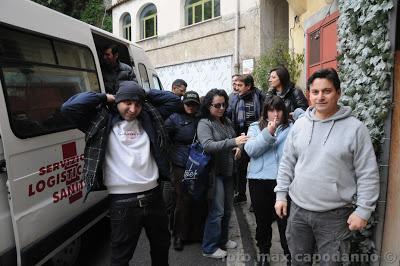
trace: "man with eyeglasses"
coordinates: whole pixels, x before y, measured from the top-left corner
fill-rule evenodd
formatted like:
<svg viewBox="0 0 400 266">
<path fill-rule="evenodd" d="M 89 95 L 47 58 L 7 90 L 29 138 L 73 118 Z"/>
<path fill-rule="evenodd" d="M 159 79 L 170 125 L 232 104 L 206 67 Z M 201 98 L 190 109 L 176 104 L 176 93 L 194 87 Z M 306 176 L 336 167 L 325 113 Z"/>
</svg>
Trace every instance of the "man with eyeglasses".
<svg viewBox="0 0 400 266">
<path fill-rule="evenodd" d="M 259 120 L 266 95 L 254 86 L 254 80 L 252 76 L 248 74 L 238 76 L 235 81 L 235 87 L 238 93 L 231 96 L 227 114 L 233 123 L 237 136 L 243 134 L 247 134 L 248 127 L 252 123 Z M 235 203 L 247 202 L 246 190 L 247 180 L 247 166 L 250 160 L 247 154 L 243 152 L 237 166 L 237 177 L 235 189 L 237 193 L 234 200 Z"/>
<path fill-rule="evenodd" d="M 172 84 L 172 89 L 171 91 L 176 95 L 180 97 L 183 97 L 186 91 L 187 85 L 187 83 L 182 79 L 176 79 Z"/>
</svg>

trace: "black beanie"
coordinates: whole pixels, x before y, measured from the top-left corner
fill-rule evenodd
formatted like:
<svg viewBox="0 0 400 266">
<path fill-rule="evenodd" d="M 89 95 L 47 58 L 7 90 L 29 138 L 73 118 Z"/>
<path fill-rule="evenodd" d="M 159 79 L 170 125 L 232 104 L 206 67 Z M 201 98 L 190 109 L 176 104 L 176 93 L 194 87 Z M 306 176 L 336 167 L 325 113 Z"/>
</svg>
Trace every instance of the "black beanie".
<svg viewBox="0 0 400 266">
<path fill-rule="evenodd" d="M 139 84 L 133 81 L 123 81 L 119 83 L 119 88 L 117 92 L 115 97 L 115 101 L 117 104 L 122 101 L 127 100 L 137 101 L 141 103 L 145 100 L 145 92 Z"/>
</svg>

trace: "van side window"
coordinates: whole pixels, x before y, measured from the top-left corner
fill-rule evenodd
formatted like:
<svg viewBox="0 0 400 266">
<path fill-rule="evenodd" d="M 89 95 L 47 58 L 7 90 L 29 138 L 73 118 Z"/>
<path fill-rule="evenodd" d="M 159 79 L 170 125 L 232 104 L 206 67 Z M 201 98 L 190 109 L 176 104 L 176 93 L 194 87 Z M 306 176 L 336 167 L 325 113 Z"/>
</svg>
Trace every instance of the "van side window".
<svg viewBox="0 0 400 266">
<path fill-rule="evenodd" d="M 153 81 L 155 88 L 153 89 L 162 90 L 163 90 L 163 87 L 161 82 L 158 76 L 154 75 L 153 76 Z"/>
<path fill-rule="evenodd" d="M 77 46 L 73 44 L 65 43 L 59 41 L 55 41 L 54 44 L 56 52 L 59 65 L 79 68 L 91 70 L 95 70 L 95 64 L 91 53 L 89 49 L 82 49 L 82 47 Z M 70 56 L 75 55 L 77 56 Z"/>
<path fill-rule="evenodd" d="M 12 30 L 0 26 L 0 57 L 3 61 L 8 59 L 13 60 L 41 63 L 48 64 L 55 64 L 56 62 L 55 56 L 52 49 L 52 45 L 50 40 Z M 10 35 L 9 39 L 5 38 Z"/>
<path fill-rule="evenodd" d="M 146 91 L 150 89 L 150 85 L 149 78 L 147 72 L 147 70 L 144 64 L 140 63 L 138 64 L 140 77 L 142 82 L 142 86 Z"/>
<path fill-rule="evenodd" d="M 89 48 L 71 43 L 26 33 L 0 26 L 0 75 L 10 121 L 11 129 L 18 138 L 26 138 L 75 128 L 60 114 L 60 107 L 68 98 L 77 93 L 85 91 L 93 91 L 100 92 L 99 82 L 92 53 Z"/>
</svg>

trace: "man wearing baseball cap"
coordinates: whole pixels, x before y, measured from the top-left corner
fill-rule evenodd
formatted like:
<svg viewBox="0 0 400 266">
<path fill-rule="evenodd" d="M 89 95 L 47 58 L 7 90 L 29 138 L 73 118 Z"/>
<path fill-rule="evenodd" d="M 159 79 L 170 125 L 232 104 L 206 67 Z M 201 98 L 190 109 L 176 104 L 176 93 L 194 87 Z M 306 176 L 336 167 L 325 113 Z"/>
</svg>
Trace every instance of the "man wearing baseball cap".
<svg viewBox="0 0 400 266">
<path fill-rule="evenodd" d="M 133 254 L 143 226 L 150 242 L 152 265 L 168 265 L 168 256 L 170 241 L 167 215 L 158 183 L 170 175 L 170 169 L 168 150 L 168 137 L 163 125 L 163 118 L 160 113 L 165 117 L 180 108 L 180 98 L 170 92 L 151 90 L 147 95 L 138 83 L 131 81 L 122 81 L 116 95 L 88 92 L 81 93 L 73 96 L 62 105 L 61 112 L 69 119 L 77 125 L 78 129 L 86 134 L 85 161 L 82 176 L 85 182 L 87 194 L 92 191 L 107 189 L 109 194 L 110 204 L 111 236 L 111 265 L 128 265 Z"/>
</svg>

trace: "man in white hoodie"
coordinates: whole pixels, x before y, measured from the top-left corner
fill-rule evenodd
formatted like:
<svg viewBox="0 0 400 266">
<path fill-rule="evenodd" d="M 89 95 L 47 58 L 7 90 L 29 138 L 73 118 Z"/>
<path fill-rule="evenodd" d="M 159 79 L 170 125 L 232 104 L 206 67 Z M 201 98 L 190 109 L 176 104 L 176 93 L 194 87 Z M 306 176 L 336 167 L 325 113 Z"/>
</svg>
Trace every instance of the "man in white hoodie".
<svg viewBox="0 0 400 266">
<path fill-rule="evenodd" d="M 85 92 L 74 95 L 64 103 L 61 109 L 62 114 L 76 125 L 78 129 L 85 133 L 85 162 L 82 174 L 85 184 L 87 196 L 91 191 L 107 189 L 109 194 L 109 208 L 111 231 L 111 266 L 128 266 L 133 255 L 143 227 L 149 240 L 152 265 L 163 266 L 168 266 L 170 238 L 167 215 L 160 188 L 159 182 L 166 180 L 170 173 L 168 137 L 164 127 L 164 119 L 174 112 L 180 109 L 181 99 L 172 93 L 158 90 L 150 90 L 147 94 L 139 84 L 133 81 L 121 81 L 116 95 L 91 92 Z"/>
<path fill-rule="evenodd" d="M 310 100 L 313 107 L 308 108 L 303 117 L 297 120 L 287 139 L 280 165 L 277 178 L 275 211 L 279 217 L 287 216 L 287 203 L 286 198 L 288 193 L 292 201 L 286 234 L 292 258 L 292 265 L 311 265 L 315 245 L 321 259 L 321 265 L 335 265 L 348 259 L 350 231 L 364 229 L 374 208 L 379 195 L 379 177 L 376 159 L 370 136 L 366 127 L 357 119 L 351 115 L 351 107 L 337 106 L 341 94 L 339 77 L 334 69 L 323 69 L 314 73 L 308 80 Z"/>
</svg>

